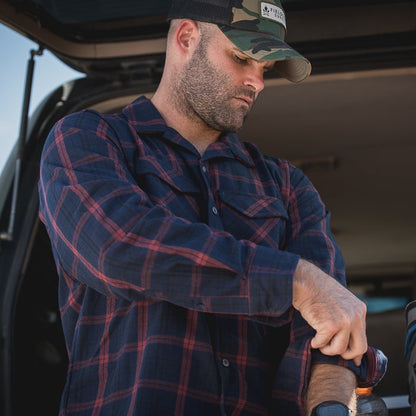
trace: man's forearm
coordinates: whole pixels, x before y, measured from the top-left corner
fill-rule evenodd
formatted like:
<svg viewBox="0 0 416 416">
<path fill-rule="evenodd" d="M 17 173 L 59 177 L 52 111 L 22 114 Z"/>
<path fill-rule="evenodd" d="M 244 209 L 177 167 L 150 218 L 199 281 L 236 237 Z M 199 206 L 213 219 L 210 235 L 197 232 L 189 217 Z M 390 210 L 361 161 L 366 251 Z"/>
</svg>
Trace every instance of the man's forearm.
<svg viewBox="0 0 416 416">
<path fill-rule="evenodd" d="M 325 401 L 333 400 L 343 403 L 356 413 L 356 377 L 350 370 L 343 367 L 327 364 L 317 364 L 311 368 L 311 374 L 306 399 L 306 415 L 310 416 L 312 409 L 316 406 Z"/>
</svg>

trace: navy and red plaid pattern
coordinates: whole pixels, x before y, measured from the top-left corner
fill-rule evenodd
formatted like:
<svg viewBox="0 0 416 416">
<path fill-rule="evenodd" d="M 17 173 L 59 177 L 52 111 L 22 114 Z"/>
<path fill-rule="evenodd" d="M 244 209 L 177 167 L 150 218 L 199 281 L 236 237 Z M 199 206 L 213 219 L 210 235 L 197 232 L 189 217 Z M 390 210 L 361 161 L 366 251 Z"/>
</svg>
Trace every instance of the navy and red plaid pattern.
<svg viewBox="0 0 416 416">
<path fill-rule="evenodd" d="M 49 233 L 60 279 L 59 298 L 62 321 L 69 357 L 68 376 L 61 403 L 61 415 L 300 415 L 310 367 L 314 361 L 349 366 L 365 384 L 375 384 L 385 371 L 385 356 L 370 347 L 360 368 L 337 357 L 328 357 L 310 349 L 310 340 L 314 332 L 291 306 L 292 279 L 299 257 L 308 259 L 345 284 L 343 259 L 329 231 L 329 216 L 315 189 L 304 175 L 286 161 L 264 156 L 252 145 L 240 142 L 236 135 L 224 134 L 201 157 L 193 146 L 165 123 L 150 101 L 141 97 L 116 115 L 104 115 L 88 110 L 66 117 L 57 123 L 46 141 L 41 161 L 40 196 L 40 215 Z"/>
</svg>

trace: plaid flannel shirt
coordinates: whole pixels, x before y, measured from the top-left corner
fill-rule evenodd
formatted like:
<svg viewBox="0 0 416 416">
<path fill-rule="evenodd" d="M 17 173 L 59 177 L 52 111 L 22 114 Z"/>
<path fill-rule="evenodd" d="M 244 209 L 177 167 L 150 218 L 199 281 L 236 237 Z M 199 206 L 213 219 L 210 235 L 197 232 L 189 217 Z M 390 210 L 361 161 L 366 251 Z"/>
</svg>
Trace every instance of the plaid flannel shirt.
<svg viewBox="0 0 416 416">
<path fill-rule="evenodd" d="M 69 116 L 57 123 L 47 139 L 41 160 L 40 197 L 40 215 L 48 230 L 59 275 L 59 298 L 62 321 L 69 357 L 67 380 L 61 400 L 61 415 L 301 415 L 311 363 L 330 363 L 347 366 L 358 375 L 361 385 L 375 385 L 385 371 L 386 360 L 381 352 L 370 347 L 360 367 L 336 357 L 329 357 L 310 349 L 310 339 L 315 333 L 292 306 L 292 277 L 300 257 L 311 261 L 345 285 L 344 262 L 329 230 L 329 215 L 313 186 L 300 170 L 283 160 L 262 155 L 255 146 L 241 142 L 235 134 L 224 134 L 200 156 L 193 146 L 165 123 L 150 101 L 142 96 L 118 114 L 103 115 L 89 109 Z"/>
</svg>

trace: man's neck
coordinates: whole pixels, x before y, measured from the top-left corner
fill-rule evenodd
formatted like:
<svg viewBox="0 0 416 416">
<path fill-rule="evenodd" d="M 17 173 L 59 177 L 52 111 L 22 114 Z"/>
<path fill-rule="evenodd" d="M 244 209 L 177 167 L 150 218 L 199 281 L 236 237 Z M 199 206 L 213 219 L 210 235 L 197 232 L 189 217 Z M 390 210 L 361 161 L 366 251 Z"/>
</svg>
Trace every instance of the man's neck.
<svg viewBox="0 0 416 416">
<path fill-rule="evenodd" d="M 196 148 L 202 156 L 208 146 L 218 140 L 220 132 L 209 127 L 201 120 L 195 117 L 195 120 L 184 114 L 169 100 L 169 97 L 159 90 L 154 95 L 151 100 L 153 104 L 157 109 L 169 127 L 173 128 L 177 131 Z"/>
</svg>

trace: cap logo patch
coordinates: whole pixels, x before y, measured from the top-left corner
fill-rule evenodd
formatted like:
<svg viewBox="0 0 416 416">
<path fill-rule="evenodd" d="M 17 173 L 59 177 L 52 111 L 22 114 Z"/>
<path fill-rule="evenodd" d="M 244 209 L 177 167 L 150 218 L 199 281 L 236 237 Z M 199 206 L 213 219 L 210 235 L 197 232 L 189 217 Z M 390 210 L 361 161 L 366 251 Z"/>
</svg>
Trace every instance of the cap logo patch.
<svg viewBox="0 0 416 416">
<path fill-rule="evenodd" d="M 261 16 L 266 19 L 275 21 L 276 22 L 280 24 L 286 29 L 286 20 L 284 11 L 279 7 L 274 4 L 269 3 L 265 2 L 261 2 L 260 4 Z"/>
</svg>

